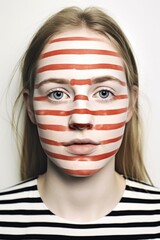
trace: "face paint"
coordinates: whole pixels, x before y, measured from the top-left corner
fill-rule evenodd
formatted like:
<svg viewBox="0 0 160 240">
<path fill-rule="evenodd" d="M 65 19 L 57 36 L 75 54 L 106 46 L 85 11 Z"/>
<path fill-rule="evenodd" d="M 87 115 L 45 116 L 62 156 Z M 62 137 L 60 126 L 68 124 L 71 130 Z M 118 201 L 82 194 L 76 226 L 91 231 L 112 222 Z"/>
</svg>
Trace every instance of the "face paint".
<svg viewBox="0 0 160 240">
<path fill-rule="evenodd" d="M 119 54 L 107 38 L 97 33 L 80 30 L 77 32 L 71 31 L 50 40 L 43 50 L 38 63 L 33 102 L 35 115 L 40 139 L 43 148 L 49 159 L 55 164 L 68 174 L 76 176 L 89 176 L 97 172 L 104 167 L 109 161 L 113 160 L 120 146 L 122 139 L 127 118 L 128 100 L 128 93 L 124 69 L 122 60 Z"/>
</svg>

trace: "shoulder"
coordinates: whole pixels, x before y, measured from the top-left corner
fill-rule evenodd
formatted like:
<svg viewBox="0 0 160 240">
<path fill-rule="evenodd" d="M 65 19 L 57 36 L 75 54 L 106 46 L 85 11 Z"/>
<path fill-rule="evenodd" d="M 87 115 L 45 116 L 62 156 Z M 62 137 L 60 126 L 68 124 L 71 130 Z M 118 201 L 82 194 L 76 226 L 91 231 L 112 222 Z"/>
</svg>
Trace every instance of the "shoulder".
<svg viewBox="0 0 160 240">
<path fill-rule="evenodd" d="M 135 199 L 139 199 L 139 202 L 141 198 L 141 200 L 148 201 L 148 203 L 159 203 L 160 205 L 160 189 L 151 185 L 138 181 L 131 179 L 126 179 L 126 195 Z"/>
<path fill-rule="evenodd" d="M 4 204 L 6 200 L 6 203 L 10 201 L 15 201 L 17 198 L 17 201 L 23 198 L 28 197 L 29 197 L 29 195 L 36 193 L 37 189 L 37 180 L 35 177 L 34 179 L 30 179 L 13 186 L 8 188 L 1 191 L 0 192 L 0 204 L 2 203 Z"/>
</svg>

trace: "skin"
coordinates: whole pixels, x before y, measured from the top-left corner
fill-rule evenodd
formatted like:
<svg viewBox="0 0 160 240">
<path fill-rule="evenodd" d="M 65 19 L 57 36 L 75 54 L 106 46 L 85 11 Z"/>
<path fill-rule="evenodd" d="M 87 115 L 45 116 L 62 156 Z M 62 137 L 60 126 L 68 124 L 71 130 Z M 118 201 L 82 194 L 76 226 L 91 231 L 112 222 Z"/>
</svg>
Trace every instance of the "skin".
<svg viewBox="0 0 160 240">
<path fill-rule="evenodd" d="M 33 101 L 33 111 L 29 104 L 29 92 L 27 92 L 25 99 L 29 115 L 32 122 L 37 125 L 40 139 L 43 148 L 48 157 L 48 166 L 46 174 L 39 177 L 38 182 L 39 190 L 42 198 L 49 209 L 59 216 L 67 219 L 80 222 L 91 221 L 95 220 L 110 212 L 119 201 L 123 193 L 125 186 L 125 182 L 123 178 L 115 172 L 114 168 L 115 162 L 115 156 L 121 144 L 123 137 L 125 125 L 130 119 L 132 115 L 132 109 L 129 104 L 129 97 L 123 63 L 122 59 L 114 46 L 106 37 L 86 28 L 83 28 L 75 30 L 71 30 L 58 35 L 50 40 L 44 48 L 38 62 Z"/>
</svg>

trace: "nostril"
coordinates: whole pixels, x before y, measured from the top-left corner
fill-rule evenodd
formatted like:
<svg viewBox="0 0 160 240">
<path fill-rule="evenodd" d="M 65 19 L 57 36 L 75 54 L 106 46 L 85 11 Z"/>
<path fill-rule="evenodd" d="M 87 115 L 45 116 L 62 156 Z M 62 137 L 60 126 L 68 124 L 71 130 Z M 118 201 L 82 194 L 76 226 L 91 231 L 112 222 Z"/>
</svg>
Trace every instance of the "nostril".
<svg viewBox="0 0 160 240">
<path fill-rule="evenodd" d="M 87 129 L 92 129 L 93 125 L 90 123 L 83 124 L 77 123 L 72 123 L 72 125 L 71 123 L 69 127 L 72 129 L 77 130 L 82 130 L 80 131 Z"/>
</svg>

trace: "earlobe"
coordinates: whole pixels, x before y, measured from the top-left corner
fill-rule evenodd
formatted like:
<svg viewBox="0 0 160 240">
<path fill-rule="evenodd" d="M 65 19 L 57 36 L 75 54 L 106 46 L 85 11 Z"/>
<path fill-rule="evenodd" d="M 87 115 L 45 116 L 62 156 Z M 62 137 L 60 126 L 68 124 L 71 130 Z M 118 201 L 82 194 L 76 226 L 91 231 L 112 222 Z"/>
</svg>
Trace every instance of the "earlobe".
<svg viewBox="0 0 160 240">
<path fill-rule="evenodd" d="M 30 97 L 30 93 L 28 89 L 24 89 L 23 93 L 23 97 L 26 108 L 26 110 L 30 119 L 33 124 L 36 124 L 36 122 L 33 109 L 31 105 Z"/>
<path fill-rule="evenodd" d="M 138 93 L 138 87 L 136 86 L 134 86 L 130 95 L 130 101 L 128 109 L 126 122 L 129 122 L 131 119 L 133 115 L 135 109 L 136 101 L 137 103 Z"/>
</svg>

